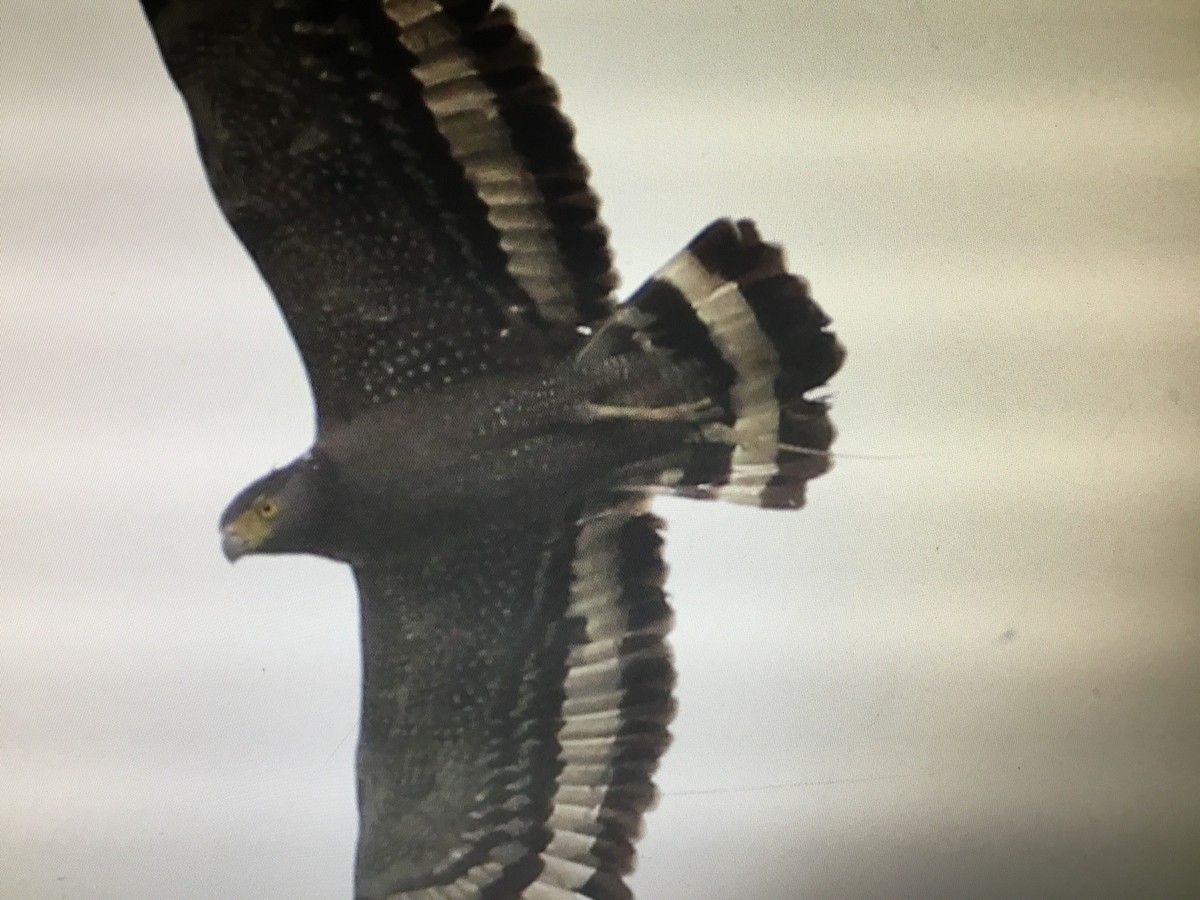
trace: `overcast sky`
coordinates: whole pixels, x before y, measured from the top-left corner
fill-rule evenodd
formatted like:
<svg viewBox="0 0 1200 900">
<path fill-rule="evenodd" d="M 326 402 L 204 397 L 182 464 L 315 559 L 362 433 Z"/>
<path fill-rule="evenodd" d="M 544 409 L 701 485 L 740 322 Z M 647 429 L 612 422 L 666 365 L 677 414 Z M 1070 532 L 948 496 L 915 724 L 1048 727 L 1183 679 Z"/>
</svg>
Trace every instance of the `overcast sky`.
<svg viewBox="0 0 1200 900">
<path fill-rule="evenodd" d="M 517 2 L 577 123 L 628 290 L 717 214 L 753 215 L 812 284 L 850 353 L 834 387 L 841 459 L 797 515 L 665 502 L 681 707 L 634 882 L 644 900 L 828 897 L 1200 896 L 1200 48 L 1200 10 L 1194 2 L 674 2 Z M 0 2 L 0 897 L 34 900 L 348 899 L 354 835 L 352 772 L 358 689 L 357 618 L 349 573 L 330 563 L 296 558 L 224 563 L 214 527 L 219 510 L 241 485 L 308 446 L 313 418 L 302 369 L 273 303 L 207 194 L 184 115 L 135 2 Z"/>
</svg>

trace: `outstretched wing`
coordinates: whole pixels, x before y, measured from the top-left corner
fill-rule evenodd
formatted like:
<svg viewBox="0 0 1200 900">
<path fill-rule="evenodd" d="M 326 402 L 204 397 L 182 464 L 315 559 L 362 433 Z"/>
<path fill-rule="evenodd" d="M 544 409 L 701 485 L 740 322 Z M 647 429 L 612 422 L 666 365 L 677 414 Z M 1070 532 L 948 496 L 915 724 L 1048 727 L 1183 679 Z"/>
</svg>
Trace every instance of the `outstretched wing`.
<svg viewBox="0 0 1200 900">
<path fill-rule="evenodd" d="M 538 71 L 536 50 L 505 7 L 491 9 L 491 0 L 142 0 L 169 71 L 186 100 L 207 174 L 221 208 L 262 272 L 279 302 L 308 369 L 320 420 L 342 419 L 406 391 L 456 382 L 496 368 L 537 365 L 545 353 L 576 340 L 575 328 L 606 316 L 615 279 L 596 198 L 587 185 L 587 170 L 573 148 L 573 128 L 558 109 L 556 88 Z"/>
<path fill-rule="evenodd" d="M 622 876 L 630 869 L 643 813 L 654 798 L 651 776 L 668 741 L 674 675 L 665 638 L 672 620 L 662 589 L 659 525 L 643 496 L 623 494 L 594 498 L 550 522 L 481 521 L 455 546 L 440 547 L 415 559 L 355 569 L 361 595 L 364 686 L 358 765 L 360 824 L 355 893 L 358 900 L 512 900 L 628 899 Z"/>
</svg>

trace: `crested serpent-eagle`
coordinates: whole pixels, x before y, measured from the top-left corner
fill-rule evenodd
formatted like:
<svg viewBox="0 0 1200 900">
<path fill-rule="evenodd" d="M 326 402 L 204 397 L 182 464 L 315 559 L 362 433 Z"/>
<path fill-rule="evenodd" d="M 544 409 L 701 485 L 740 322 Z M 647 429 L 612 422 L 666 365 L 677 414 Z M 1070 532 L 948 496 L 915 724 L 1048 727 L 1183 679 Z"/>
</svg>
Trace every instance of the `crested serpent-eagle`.
<svg viewBox="0 0 1200 900">
<path fill-rule="evenodd" d="M 649 501 L 660 493 L 787 509 L 802 505 L 806 481 L 826 471 L 833 432 L 823 403 L 809 394 L 837 371 L 844 354 L 806 288 L 748 220 L 713 222 L 624 302 L 617 304 L 607 235 L 554 86 L 538 69 L 537 53 L 507 8 L 476 0 L 142 0 L 165 63 L 190 112 L 201 159 L 219 205 L 275 295 L 305 364 L 316 405 L 318 430 L 312 449 L 239 493 L 220 520 L 225 554 L 311 552 L 352 565 L 360 596 L 363 680 L 357 767 L 359 821 L 354 894 L 360 900 L 629 898 L 625 880 L 674 707 L 661 541 Z"/>
</svg>

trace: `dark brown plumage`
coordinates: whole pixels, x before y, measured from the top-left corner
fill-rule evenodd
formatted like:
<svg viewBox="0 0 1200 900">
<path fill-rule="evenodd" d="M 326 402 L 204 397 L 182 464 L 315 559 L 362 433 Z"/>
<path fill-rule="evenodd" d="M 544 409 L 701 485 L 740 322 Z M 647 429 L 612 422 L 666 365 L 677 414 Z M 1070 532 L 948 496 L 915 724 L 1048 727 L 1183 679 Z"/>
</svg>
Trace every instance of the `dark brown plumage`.
<svg viewBox="0 0 1200 900">
<path fill-rule="evenodd" d="M 364 680 L 358 767 L 360 822 L 355 897 L 378 898 L 617 898 L 630 896 L 624 883 L 673 710 L 659 522 L 648 512 L 651 495 L 663 492 L 782 508 L 801 506 L 805 482 L 826 470 L 832 431 L 823 404 L 806 396 L 838 370 L 843 354 L 804 286 L 748 222 L 714 222 L 621 306 L 609 297 L 615 279 L 597 204 L 553 86 L 537 69 L 536 53 L 507 10 L 476 0 L 142 0 L 168 68 L 186 101 L 213 194 L 272 288 L 303 357 L 317 405 L 318 437 L 309 452 L 239 493 L 221 519 L 226 554 L 309 552 L 352 564 L 361 599 Z"/>
</svg>

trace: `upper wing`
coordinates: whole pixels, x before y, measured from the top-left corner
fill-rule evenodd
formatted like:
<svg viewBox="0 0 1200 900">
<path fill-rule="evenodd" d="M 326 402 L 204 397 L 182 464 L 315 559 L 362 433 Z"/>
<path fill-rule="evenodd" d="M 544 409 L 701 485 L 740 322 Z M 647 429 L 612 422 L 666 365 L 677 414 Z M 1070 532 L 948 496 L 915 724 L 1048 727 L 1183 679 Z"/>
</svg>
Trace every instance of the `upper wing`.
<svg viewBox="0 0 1200 900">
<path fill-rule="evenodd" d="M 404 391 L 459 381 L 489 369 L 535 364 L 546 345 L 575 340 L 575 328 L 606 316 L 615 279 L 596 198 L 587 185 L 587 170 L 573 148 L 573 128 L 557 107 L 557 92 L 537 67 L 537 52 L 506 8 L 491 9 L 491 0 L 142 0 L 169 71 L 186 100 L 207 174 L 220 206 L 273 290 L 305 360 L 321 419 L 344 418 Z"/>
<path fill-rule="evenodd" d="M 657 521 L 643 496 L 596 498 L 552 522 L 481 521 L 461 541 L 406 562 L 355 569 L 361 597 L 364 686 L 358 765 L 360 824 L 355 893 L 358 900 L 513 900 L 631 897 L 621 877 L 631 869 L 642 815 L 655 796 L 651 776 L 668 739 L 674 674 L 665 640 L 672 619 L 661 588 L 664 575 Z"/>
</svg>

